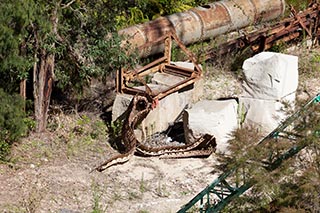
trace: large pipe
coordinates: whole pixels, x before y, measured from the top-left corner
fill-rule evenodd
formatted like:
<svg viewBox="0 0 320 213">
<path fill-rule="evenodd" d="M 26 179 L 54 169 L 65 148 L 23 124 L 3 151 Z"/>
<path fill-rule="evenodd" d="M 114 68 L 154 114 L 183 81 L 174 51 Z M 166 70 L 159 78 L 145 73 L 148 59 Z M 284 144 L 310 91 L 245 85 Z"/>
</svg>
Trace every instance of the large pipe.
<svg viewBox="0 0 320 213">
<path fill-rule="evenodd" d="M 186 45 L 211 38 L 232 31 L 263 21 L 268 21 L 279 17 L 285 11 L 285 4 L 284 0 L 224 0 L 221 1 L 193 8 L 187 11 L 166 16 L 141 24 L 136 25 L 120 30 L 118 34 L 126 36 L 126 41 L 134 47 L 138 48 L 141 57 L 145 57 L 163 51 L 163 44 L 156 44 L 148 48 L 144 48 L 148 43 L 152 43 L 160 37 L 165 35 L 170 30 L 174 30 L 182 42 Z"/>
</svg>

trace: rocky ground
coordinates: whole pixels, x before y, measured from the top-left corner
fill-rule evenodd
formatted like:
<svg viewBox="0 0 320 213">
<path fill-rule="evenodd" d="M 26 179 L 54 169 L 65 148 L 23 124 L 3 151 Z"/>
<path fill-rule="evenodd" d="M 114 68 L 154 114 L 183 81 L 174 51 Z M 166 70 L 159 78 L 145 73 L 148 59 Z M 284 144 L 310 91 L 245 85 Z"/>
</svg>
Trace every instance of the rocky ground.
<svg viewBox="0 0 320 213">
<path fill-rule="evenodd" d="M 206 159 L 189 158 L 185 159 L 168 159 L 133 157 L 128 163 L 110 168 L 103 172 L 90 172 L 95 166 L 116 153 L 109 143 L 105 125 L 99 114 L 90 114 L 86 113 L 70 114 L 59 113 L 51 118 L 47 132 L 40 134 L 33 133 L 14 146 L 10 162 L 0 164 L 0 212 L 59 212 L 63 213 L 86 212 L 168 212 L 175 212 L 192 198 L 216 177 L 220 172 L 216 169 L 217 159 L 214 154 Z M 205 76 L 205 99 L 213 99 L 225 97 L 237 97 L 241 92 L 241 75 L 229 71 L 225 66 L 207 66 Z M 313 72 L 319 67 L 320 59 L 319 49 L 307 50 L 307 57 L 303 51 L 299 56 L 301 59 L 300 63 L 301 75 L 299 89 L 299 97 L 307 98 L 320 92 L 319 71 Z M 300 54 L 296 49 L 288 53 Z"/>
</svg>

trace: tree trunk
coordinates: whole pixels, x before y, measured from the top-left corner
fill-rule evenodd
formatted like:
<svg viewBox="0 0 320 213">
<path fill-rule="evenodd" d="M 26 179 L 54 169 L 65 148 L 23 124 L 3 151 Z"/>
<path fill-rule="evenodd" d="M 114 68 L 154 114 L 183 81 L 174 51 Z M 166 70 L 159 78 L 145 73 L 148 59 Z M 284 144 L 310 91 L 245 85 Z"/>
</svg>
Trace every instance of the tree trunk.
<svg viewBox="0 0 320 213">
<path fill-rule="evenodd" d="M 53 54 L 47 54 L 45 50 L 42 50 L 38 58 L 39 62 L 34 64 L 34 83 L 33 81 L 34 87 L 34 97 L 35 117 L 37 125 L 36 126 L 36 132 L 42 132 L 46 129 L 48 113 L 50 101 L 52 91 L 54 68 L 54 60 L 55 58 Z"/>
<path fill-rule="evenodd" d="M 36 132 L 42 132 L 46 130 L 48 114 L 50 101 L 52 90 L 54 74 L 55 57 L 54 53 L 49 53 L 44 49 L 40 48 L 38 54 L 35 54 L 35 61 L 33 73 L 34 79 L 33 83 L 34 85 L 34 97 L 35 117 L 37 125 L 36 126 Z M 61 0 L 56 3 L 51 17 L 52 27 L 52 31 L 54 35 L 58 36 L 58 10 L 61 4 Z M 52 43 L 51 48 L 54 49 L 55 47 L 55 43 Z M 36 38 L 36 44 L 38 41 Z M 39 47 L 38 43 L 36 46 Z"/>
<path fill-rule="evenodd" d="M 25 105 L 26 97 L 26 79 L 24 79 L 20 81 L 20 94 L 21 98 L 24 100 L 23 107 L 24 112 L 26 109 L 26 103 Z"/>
</svg>

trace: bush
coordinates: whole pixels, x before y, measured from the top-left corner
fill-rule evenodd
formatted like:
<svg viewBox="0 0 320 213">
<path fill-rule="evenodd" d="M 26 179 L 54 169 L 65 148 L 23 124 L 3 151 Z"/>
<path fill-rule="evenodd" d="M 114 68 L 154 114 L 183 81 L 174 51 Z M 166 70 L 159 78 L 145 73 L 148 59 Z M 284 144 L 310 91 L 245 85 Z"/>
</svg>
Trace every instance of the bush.
<svg viewBox="0 0 320 213">
<path fill-rule="evenodd" d="M 27 127 L 24 121 L 25 115 L 23 108 L 23 100 L 17 95 L 10 95 L 6 93 L 0 88 L 0 161 L 6 161 L 7 157 L 10 152 L 11 145 L 20 138 L 27 133 Z"/>
</svg>

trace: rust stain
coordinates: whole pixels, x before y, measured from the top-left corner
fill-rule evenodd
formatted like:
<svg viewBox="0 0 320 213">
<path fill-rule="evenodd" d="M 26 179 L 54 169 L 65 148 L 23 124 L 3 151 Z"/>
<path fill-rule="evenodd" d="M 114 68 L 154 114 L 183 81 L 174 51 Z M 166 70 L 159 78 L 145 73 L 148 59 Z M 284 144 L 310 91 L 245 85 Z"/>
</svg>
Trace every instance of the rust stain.
<svg viewBox="0 0 320 213">
<path fill-rule="evenodd" d="M 153 42 L 166 34 L 166 32 L 171 31 L 175 32 L 181 41 L 185 44 L 190 44 L 202 40 L 211 38 L 224 33 L 244 27 L 250 24 L 254 24 L 257 20 L 262 21 L 267 21 L 275 18 L 281 15 L 284 9 L 283 4 L 284 0 L 238 0 L 236 4 L 234 0 L 226 0 L 217 2 L 194 8 L 188 11 L 182 12 L 159 18 L 149 22 L 135 26 L 130 27 L 119 31 L 119 34 L 124 35 L 128 35 L 128 39 L 125 41 L 140 49 L 140 56 L 145 57 L 163 51 L 163 43 L 155 44 L 147 50 L 140 48 L 150 42 Z"/>
<path fill-rule="evenodd" d="M 142 29 L 145 34 L 147 38 L 147 42 L 151 42 L 154 41 L 159 38 L 166 35 L 167 32 L 172 31 L 173 31 L 174 28 L 172 24 L 169 20 L 164 17 L 161 17 L 151 22 L 147 25 L 144 25 Z"/>
<path fill-rule="evenodd" d="M 202 10 L 195 8 L 191 10 L 195 12 L 195 13 L 199 15 L 199 16 L 203 22 L 204 27 L 204 31 L 209 30 L 216 29 L 223 26 L 230 24 L 231 20 L 231 19 L 226 8 L 220 4 L 217 4 L 213 6 L 207 5 L 205 10 Z"/>
<path fill-rule="evenodd" d="M 238 51 L 245 48 L 250 47 L 254 53 L 270 49 L 272 46 L 280 43 L 289 42 L 302 37 L 306 34 L 313 40 L 319 40 L 319 34 L 320 26 L 319 22 L 320 16 L 320 5 L 316 3 L 313 4 L 303 12 L 297 13 L 293 11 L 294 15 L 293 17 L 287 18 L 269 27 L 248 34 L 232 40 L 220 45 L 216 48 L 213 48 L 207 51 L 206 60 L 213 60 L 216 56 Z"/>
</svg>

